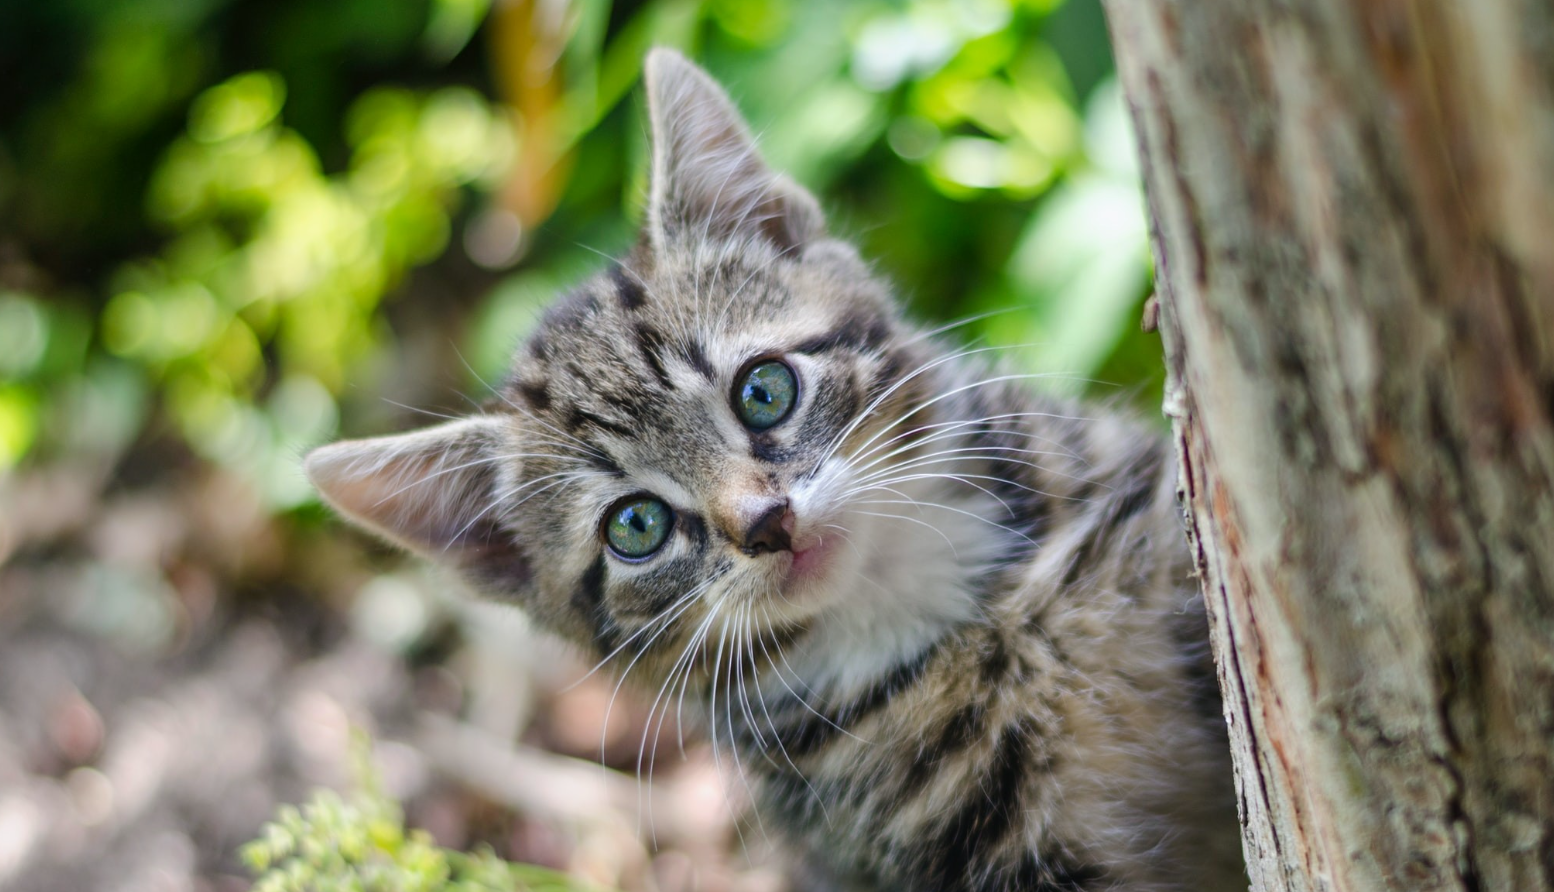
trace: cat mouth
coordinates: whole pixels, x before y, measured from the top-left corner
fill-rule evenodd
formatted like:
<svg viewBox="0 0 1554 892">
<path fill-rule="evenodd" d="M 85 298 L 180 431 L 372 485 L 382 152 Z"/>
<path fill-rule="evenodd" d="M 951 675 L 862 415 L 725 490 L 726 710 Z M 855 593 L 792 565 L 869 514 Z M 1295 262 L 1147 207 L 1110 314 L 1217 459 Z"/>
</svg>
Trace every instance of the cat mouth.
<svg viewBox="0 0 1554 892">
<path fill-rule="evenodd" d="M 838 537 L 820 538 L 818 537 L 792 551 L 791 561 L 785 573 L 785 582 L 791 585 L 803 585 L 819 581 L 828 574 Z"/>
</svg>

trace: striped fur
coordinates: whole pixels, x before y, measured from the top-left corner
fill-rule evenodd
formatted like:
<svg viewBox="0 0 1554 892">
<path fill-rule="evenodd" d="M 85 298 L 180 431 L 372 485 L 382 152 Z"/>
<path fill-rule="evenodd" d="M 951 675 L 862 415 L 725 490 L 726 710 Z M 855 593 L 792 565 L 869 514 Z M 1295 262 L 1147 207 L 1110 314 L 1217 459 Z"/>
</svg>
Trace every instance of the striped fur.
<svg viewBox="0 0 1554 892">
<path fill-rule="evenodd" d="M 307 460 L 320 491 L 347 515 L 410 548 L 457 565 L 488 594 L 516 602 L 547 627 L 586 648 L 648 695 L 660 720 L 671 712 L 696 720 L 751 784 L 762 823 L 779 829 L 838 883 L 851 888 L 907 890 L 1226 890 L 1244 887 L 1224 734 L 1202 612 L 1183 547 L 1167 445 L 1154 432 L 1104 410 L 1041 398 L 976 351 L 958 351 L 902 320 L 889 291 L 846 244 L 827 236 L 814 199 L 763 165 L 730 102 L 706 76 L 676 55 L 656 50 L 646 66 L 656 154 L 645 236 L 635 253 L 560 299 L 516 357 L 510 379 L 488 412 L 425 432 L 324 447 Z M 738 372 L 759 358 L 781 358 L 800 379 L 793 416 L 763 433 L 745 428 L 731 407 Z M 637 492 L 670 504 L 675 524 L 666 546 L 640 563 L 615 558 L 600 538 L 607 509 Z M 768 552 L 739 547 L 753 507 L 788 500 L 791 547 Z"/>
</svg>

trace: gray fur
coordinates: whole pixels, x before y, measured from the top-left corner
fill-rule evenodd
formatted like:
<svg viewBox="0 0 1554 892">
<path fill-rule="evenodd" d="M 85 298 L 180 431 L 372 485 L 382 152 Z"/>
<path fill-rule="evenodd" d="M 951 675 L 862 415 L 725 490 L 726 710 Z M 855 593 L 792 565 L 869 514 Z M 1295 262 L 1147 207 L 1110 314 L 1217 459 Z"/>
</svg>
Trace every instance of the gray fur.
<svg viewBox="0 0 1554 892">
<path fill-rule="evenodd" d="M 588 649 L 652 697 L 656 713 L 685 709 L 745 771 L 760 813 L 830 874 L 861 888 L 913 890 L 1226 890 L 1244 887 L 1226 747 L 1202 612 L 1179 528 L 1169 450 L 1158 434 L 1104 410 L 1043 399 L 973 351 L 956 352 L 903 320 L 888 289 L 847 244 L 827 236 L 815 199 L 764 165 L 728 98 L 702 72 L 672 52 L 656 50 L 645 66 L 655 145 L 652 194 L 644 238 L 636 253 L 559 300 L 516 358 L 499 406 L 474 419 L 399 437 L 334 444 L 310 455 L 307 469 L 325 496 L 351 518 L 414 550 L 452 562 L 489 595 L 518 604 L 546 627 Z M 650 493 L 674 508 L 675 528 L 663 550 L 638 563 L 615 558 L 600 539 L 607 509 L 633 493 Z M 731 407 L 739 372 L 763 357 L 786 361 L 800 378 L 800 399 L 791 416 L 765 433 L 746 430 Z M 741 547 L 753 517 L 786 502 L 792 547 L 769 552 Z"/>
</svg>

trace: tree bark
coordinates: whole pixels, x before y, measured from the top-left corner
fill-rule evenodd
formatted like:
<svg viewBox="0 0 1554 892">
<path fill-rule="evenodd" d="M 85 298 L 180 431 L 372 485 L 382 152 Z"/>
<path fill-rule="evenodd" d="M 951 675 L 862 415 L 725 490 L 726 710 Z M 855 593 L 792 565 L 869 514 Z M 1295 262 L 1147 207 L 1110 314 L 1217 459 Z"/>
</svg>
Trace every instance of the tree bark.
<svg viewBox="0 0 1554 892">
<path fill-rule="evenodd" d="M 1554 2 L 1537 0 L 1106 0 L 1119 68 L 1138 132 L 1152 223 L 1168 381 L 1166 405 L 1178 443 L 1184 511 L 1207 602 L 1233 745 L 1250 876 L 1254 890 L 1554 890 L 1554 198 Z"/>
</svg>

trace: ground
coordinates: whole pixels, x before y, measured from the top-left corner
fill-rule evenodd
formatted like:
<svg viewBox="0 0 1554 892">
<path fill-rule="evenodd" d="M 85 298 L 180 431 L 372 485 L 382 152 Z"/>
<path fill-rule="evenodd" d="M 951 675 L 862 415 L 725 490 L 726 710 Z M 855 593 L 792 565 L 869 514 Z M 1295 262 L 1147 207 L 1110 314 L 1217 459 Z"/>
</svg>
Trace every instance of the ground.
<svg viewBox="0 0 1554 892">
<path fill-rule="evenodd" d="M 235 853 L 283 803 L 301 802 L 318 786 L 347 788 L 350 729 L 369 731 L 388 792 L 405 802 L 408 820 L 454 848 L 489 843 L 504 857 L 558 867 L 587 882 L 626 890 L 776 892 L 787 888 L 770 842 L 753 822 L 730 819 L 741 789 L 694 743 L 682 758 L 673 729 L 664 730 L 655 770 L 635 776 L 647 710 L 623 694 L 610 706 L 615 683 L 527 625 L 514 609 L 472 602 L 447 579 L 322 519 L 276 519 L 249 495 L 239 476 L 193 461 L 158 462 L 155 473 L 139 474 L 122 460 L 110 468 L 68 463 L 19 472 L 0 482 L 0 889 L 30 892 L 246 889 L 252 880 Z"/>
</svg>

